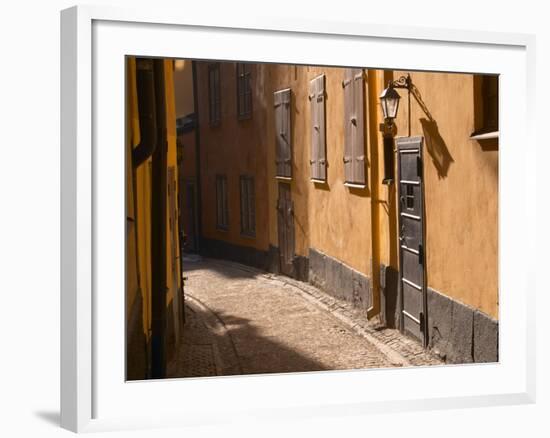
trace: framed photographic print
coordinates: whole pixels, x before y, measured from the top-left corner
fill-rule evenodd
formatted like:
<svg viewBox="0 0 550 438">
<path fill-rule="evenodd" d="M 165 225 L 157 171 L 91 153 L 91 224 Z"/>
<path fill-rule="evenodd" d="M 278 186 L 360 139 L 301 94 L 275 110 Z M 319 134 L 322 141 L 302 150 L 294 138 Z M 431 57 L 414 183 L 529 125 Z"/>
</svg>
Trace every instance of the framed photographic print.
<svg viewBox="0 0 550 438">
<path fill-rule="evenodd" d="M 534 196 L 534 143 L 530 126 L 534 41 L 532 36 L 336 23 L 298 22 L 273 19 L 230 21 L 157 10 L 141 11 L 80 6 L 62 11 L 62 427 L 77 431 L 204 424 L 247 418 L 304 417 L 383 411 L 528 403 L 534 399 L 534 320 L 532 275 L 525 256 L 534 242 L 534 215 L 517 204 Z"/>
</svg>

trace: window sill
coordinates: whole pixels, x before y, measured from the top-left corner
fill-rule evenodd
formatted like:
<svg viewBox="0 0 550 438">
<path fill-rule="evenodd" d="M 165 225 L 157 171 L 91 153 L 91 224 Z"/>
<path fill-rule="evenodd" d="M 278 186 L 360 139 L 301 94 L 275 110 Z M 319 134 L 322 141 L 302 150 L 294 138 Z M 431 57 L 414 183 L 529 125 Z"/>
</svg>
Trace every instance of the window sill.
<svg viewBox="0 0 550 438">
<path fill-rule="evenodd" d="M 292 181 L 292 177 L 276 176 L 275 175 L 275 179 L 283 181 Z"/>
<path fill-rule="evenodd" d="M 224 227 L 217 226 L 216 229 L 216 231 L 225 232 L 225 233 L 229 231 L 228 227 L 222 228 Z"/>
<path fill-rule="evenodd" d="M 359 189 L 364 189 L 367 187 L 366 184 L 362 184 L 354 183 L 345 182 L 344 185 L 345 186 L 350 188 Z"/>
<path fill-rule="evenodd" d="M 249 239 L 256 239 L 256 234 L 254 233 L 241 232 L 240 235 L 241 237 Z"/>
<path fill-rule="evenodd" d="M 490 131 L 492 132 L 478 133 L 473 133 L 470 137 L 471 140 L 479 140 L 494 139 L 498 139 L 499 137 L 499 131 Z"/>
<path fill-rule="evenodd" d="M 327 181 L 322 179 L 317 179 L 311 178 L 310 181 L 316 184 L 326 184 Z"/>
</svg>

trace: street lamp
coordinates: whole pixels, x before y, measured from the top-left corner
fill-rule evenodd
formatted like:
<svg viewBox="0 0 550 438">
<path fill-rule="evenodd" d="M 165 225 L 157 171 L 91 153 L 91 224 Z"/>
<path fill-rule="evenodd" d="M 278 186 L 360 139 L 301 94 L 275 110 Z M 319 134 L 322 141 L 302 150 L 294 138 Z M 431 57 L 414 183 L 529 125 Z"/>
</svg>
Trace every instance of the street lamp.
<svg viewBox="0 0 550 438">
<path fill-rule="evenodd" d="M 379 96 L 383 113 L 385 123 L 380 126 L 383 133 L 384 147 L 384 173 L 383 184 L 392 184 L 394 179 L 394 128 L 395 130 L 394 120 L 397 116 L 401 97 L 395 88 L 400 88 L 407 89 L 408 93 L 408 112 L 409 122 L 408 124 L 409 138 L 411 134 L 411 115 L 410 98 L 412 83 L 410 75 L 402 76 L 397 80 L 388 82 L 388 86 L 382 92 Z"/>
<path fill-rule="evenodd" d="M 383 90 L 379 97 L 381 102 L 382 109 L 385 121 L 390 127 L 393 123 L 393 121 L 397 116 L 399 106 L 400 96 L 396 89 L 397 88 L 403 88 L 408 90 L 409 94 L 409 104 L 410 102 L 410 94 L 412 82 L 409 74 L 406 76 L 402 76 L 397 80 L 389 82 L 387 88 Z"/>
<path fill-rule="evenodd" d="M 399 104 L 400 96 L 391 83 L 390 83 L 387 88 L 382 91 L 380 98 L 384 118 L 387 122 L 391 124 L 397 115 Z"/>
</svg>

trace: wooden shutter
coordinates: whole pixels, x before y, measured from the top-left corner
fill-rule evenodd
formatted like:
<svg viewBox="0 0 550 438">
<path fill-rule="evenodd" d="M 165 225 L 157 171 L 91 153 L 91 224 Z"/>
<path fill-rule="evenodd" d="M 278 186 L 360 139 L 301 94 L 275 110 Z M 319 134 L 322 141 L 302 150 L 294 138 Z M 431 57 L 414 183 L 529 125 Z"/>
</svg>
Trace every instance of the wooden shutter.
<svg viewBox="0 0 550 438">
<path fill-rule="evenodd" d="M 317 89 L 317 83 L 316 79 L 310 80 L 309 89 L 310 108 L 311 126 L 311 148 L 310 155 L 311 177 L 313 179 L 319 179 L 318 164 L 318 139 L 319 135 L 318 125 L 319 127 L 318 119 L 316 99 Z"/>
<path fill-rule="evenodd" d="M 325 119 L 325 76 L 321 75 L 310 81 L 309 97 L 311 104 L 311 156 L 310 160 L 311 168 L 311 177 L 315 180 L 326 180 L 326 142 Z"/>
<path fill-rule="evenodd" d="M 228 201 L 227 180 L 227 176 L 223 176 L 222 182 L 223 204 L 223 226 L 227 229 L 229 224 L 229 220 Z"/>
<path fill-rule="evenodd" d="M 290 113 L 291 99 L 291 89 L 280 90 L 274 93 L 276 149 L 276 154 L 277 176 L 292 177 L 292 156 L 291 117 Z"/>
<path fill-rule="evenodd" d="M 365 184 L 365 158 L 364 135 L 364 86 L 363 73 L 362 69 L 352 69 L 353 83 L 354 108 L 353 139 L 353 182 L 359 184 Z"/>
<path fill-rule="evenodd" d="M 322 75 L 317 78 L 317 95 L 316 99 L 317 103 L 317 119 L 319 128 L 318 141 L 318 179 L 325 181 L 326 179 L 326 140 L 325 117 L 325 76 Z"/>
<path fill-rule="evenodd" d="M 241 233 L 245 233 L 248 229 L 248 216 L 247 205 L 248 199 L 246 182 L 246 178 L 242 175 L 240 178 L 240 195 L 241 217 Z"/>
<path fill-rule="evenodd" d="M 248 215 L 248 219 L 249 225 L 248 230 L 250 234 L 255 235 L 255 195 L 254 178 L 250 176 L 247 180 L 248 184 L 247 196 Z"/>
<path fill-rule="evenodd" d="M 346 182 L 358 184 L 365 184 L 365 159 L 364 136 L 364 88 L 363 73 L 362 69 L 345 69 L 344 74 L 344 79 L 342 84 L 344 89 L 344 113 L 345 147 L 343 161 L 344 161 L 345 177 Z"/>
<path fill-rule="evenodd" d="M 344 72 L 343 86 L 344 94 L 344 158 L 343 156 L 345 180 L 347 182 L 353 182 L 353 125 L 352 121 L 353 117 L 354 95 L 353 90 L 354 86 L 353 79 L 353 69 L 345 69 Z"/>
<path fill-rule="evenodd" d="M 250 118 L 252 113 L 252 96 L 251 73 L 251 65 L 246 63 L 237 63 L 236 67 L 237 85 L 237 111 L 239 119 L 243 119 Z"/>
<path fill-rule="evenodd" d="M 218 228 L 222 226 L 222 206 L 221 177 L 217 175 L 216 180 L 216 224 Z"/>
</svg>

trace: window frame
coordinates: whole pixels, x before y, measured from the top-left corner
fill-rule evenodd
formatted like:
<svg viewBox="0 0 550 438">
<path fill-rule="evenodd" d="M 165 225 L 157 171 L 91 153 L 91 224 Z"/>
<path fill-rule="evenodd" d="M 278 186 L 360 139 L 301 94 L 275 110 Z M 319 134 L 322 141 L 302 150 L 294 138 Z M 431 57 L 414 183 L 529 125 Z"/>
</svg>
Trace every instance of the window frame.
<svg viewBox="0 0 550 438">
<path fill-rule="evenodd" d="M 228 180 L 227 175 L 223 174 L 217 174 L 215 179 L 216 189 L 216 229 L 222 231 L 229 231 L 229 217 L 228 194 Z"/>
<path fill-rule="evenodd" d="M 244 174 L 240 176 L 239 183 L 240 181 L 240 219 L 241 227 L 240 231 L 241 235 L 248 237 L 256 237 L 256 202 L 255 180 L 253 176 Z"/>
<path fill-rule="evenodd" d="M 239 120 L 252 119 L 252 90 L 251 79 L 252 75 L 251 68 L 251 64 L 241 62 L 236 64 L 236 95 L 237 115 Z M 242 107 L 241 104 L 241 96 L 242 98 Z"/>
<path fill-rule="evenodd" d="M 208 63 L 208 93 L 209 115 L 209 125 L 213 127 L 215 126 L 219 126 L 221 122 L 221 67 L 219 62 Z"/>
</svg>

